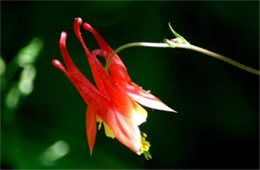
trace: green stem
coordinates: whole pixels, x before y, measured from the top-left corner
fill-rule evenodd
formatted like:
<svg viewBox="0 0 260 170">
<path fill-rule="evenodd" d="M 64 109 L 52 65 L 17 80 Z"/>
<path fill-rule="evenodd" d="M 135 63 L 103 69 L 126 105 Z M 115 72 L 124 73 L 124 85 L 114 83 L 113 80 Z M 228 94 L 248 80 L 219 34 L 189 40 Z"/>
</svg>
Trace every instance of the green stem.
<svg viewBox="0 0 260 170">
<path fill-rule="evenodd" d="M 135 42 L 126 44 L 121 46 L 114 51 L 109 57 L 107 61 L 105 67 L 105 69 L 108 73 L 108 68 L 111 61 L 114 55 L 125 49 L 132 47 L 145 47 L 164 48 L 180 48 L 187 49 L 199 52 L 207 55 L 225 62 L 234 66 L 238 68 L 253 74 L 260 76 L 260 71 L 253 68 L 240 63 L 234 60 L 228 58 L 224 56 L 208 50 L 191 44 L 184 39 L 178 37 L 178 38 L 171 40 L 165 39 L 165 42 L 167 43 L 159 43 L 139 42 Z"/>
<path fill-rule="evenodd" d="M 260 71 L 253 68 L 240 63 L 236 61 L 219 54 L 212 52 L 206 49 L 204 49 L 200 47 L 194 45 L 190 45 L 190 48 L 189 49 L 199 52 L 203 53 L 207 55 L 223 61 L 232 65 L 243 70 L 259 76 L 260 75 Z"/>
<path fill-rule="evenodd" d="M 219 54 L 216 53 L 200 47 L 187 43 L 183 43 L 179 44 L 180 43 L 175 43 L 169 40 L 166 40 L 167 43 L 173 48 L 180 48 L 187 49 L 199 52 L 207 55 L 220 60 L 232 65 L 238 68 L 253 74 L 260 76 L 260 71 L 253 68 L 240 63 L 236 61 Z"/>
<path fill-rule="evenodd" d="M 147 47 L 162 48 L 169 48 L 169 45 L 166 43 L 158 43 L 142 42 L 132 42 L 134 43 L 129 43 L 121 46 L 119 47 L 115 50 L 114 51 L 109 57 L 105 65 L 105 69 L 108 73 L 108 68 L 111 61 L 114 56 L 114 55 L 127 48 L 134 47 Z"/>
</svg>

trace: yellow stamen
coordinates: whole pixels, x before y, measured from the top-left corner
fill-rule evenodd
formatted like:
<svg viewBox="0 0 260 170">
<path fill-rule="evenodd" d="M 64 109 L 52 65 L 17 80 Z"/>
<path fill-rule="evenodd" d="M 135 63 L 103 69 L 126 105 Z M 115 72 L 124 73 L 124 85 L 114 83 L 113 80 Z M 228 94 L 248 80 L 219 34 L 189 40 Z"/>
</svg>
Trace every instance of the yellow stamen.
<svg viewBox="0 0 260 170">
<path fill-rule="evenodd" d="M 147 140 L 146 142 L 147 134 L 146 133 L 142 133 L 141 144 L 142 142 L 141 150 L 141 154 L 142 152 L 147 160 L 152 159 L 152 155 L 150 154 L 149 149 L 151 146 L 149 142 Z"/>
</svg>

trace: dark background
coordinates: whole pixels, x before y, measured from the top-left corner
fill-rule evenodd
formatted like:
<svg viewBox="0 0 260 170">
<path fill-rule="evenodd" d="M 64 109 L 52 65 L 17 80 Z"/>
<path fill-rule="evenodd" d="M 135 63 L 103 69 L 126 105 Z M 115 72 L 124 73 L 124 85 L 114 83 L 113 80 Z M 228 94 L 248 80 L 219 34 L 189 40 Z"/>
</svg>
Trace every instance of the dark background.
<svg viewBox="0 0 260 170">
<path fill-rule="evenodd" d="M 138 41 L 159 42 L 166 38 L 174 38 L 168 27 L 169 21 L 174 29 L 192 43 L 224 55 L 244 64 L 259 69 L 259 1 L 202 2 L 159 1 L 143 2 L 130 1 L 122 2 L 88 1 L 68 2 L 64 1 L 50 2 L 31 2 L 1 2 L 1 55 L 8 64 L 21 48 L 28 44 L 34 37 L 41 37 L 44 42 L 44 47 L 36 63 L 37 74 L 34 91 L 24 101 L 15 113 L 15 119 L 12 125 L 5 125 L 1 119 L 1 168 L 50 168 L 54 169 L 63 168 L 71 169 L 86 168 L 186 168 L 259 168 L 259 77 L 207 56 L 196 52 L 180 49 L 130 48 L 119 54 L 126 65 L 133 81 L 158 97 L 179 113 L 177 114 L 146 109 L 149 114 L 147 122 L 142 125 L 141 129 L 148 134 L 148 139 L 152 145 L 151 152 L 153 159 L 148 161 L 134 153 L 117 141 L 106 137 L 102 129 L 98 133 L 93 155 L 89 155 L 88 145 L 85 134 L 85 113 L 86 105 L 77 91 L 64 74 L 51 65 L 51 61 L 55 58 L 62 60 L 58 45 L 61 30 L 67 31 L 68 35 L 67 46 L 72 58 L 89 79 L 93 81 L 83 50 L 73 32 L 73 26 L 74 18 L 80 16 L 97 30 L 112 47 L 116 48 L 126 43 Z M 50 164 L 43 163 L 42 156 L 45 150 L 59 139 L 65 141 L 69 146 L 69 153 Z M 98 47 L 92 35 L 82 31 L 90 50 Z"/>
</svg>

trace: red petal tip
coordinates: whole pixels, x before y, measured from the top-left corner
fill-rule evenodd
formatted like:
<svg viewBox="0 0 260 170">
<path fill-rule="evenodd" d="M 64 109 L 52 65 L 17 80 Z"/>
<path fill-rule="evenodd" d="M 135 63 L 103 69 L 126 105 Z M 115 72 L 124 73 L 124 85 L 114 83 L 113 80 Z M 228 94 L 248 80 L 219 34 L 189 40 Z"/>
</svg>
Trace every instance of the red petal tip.
<svg viewBox="0 0 260 170">
<path fill-rule="evenodd" d="M 56 59 L 53 59 L 52 62 L 52 64 L 56 67 L 60 65 L 61 65 L 60 61 Z"/>
<path fill-rule="evenodd" d="M 53 65 L 59 69 L 63 71 L 65 71 L 65 68 L 64 67 L 59 60 L 55 59 L 53 59 L 52 62 Z"/>
<path fill-rule="evenodd" d="M 93 30 L 92 26 L 91 25 L 87 23 L 83 23 L 83 28 L 87 30 Z"/>
<path fill-rule="evenodd" d="M 76 19 L 75 17 L 75 22 L 79 23 L 77 24 L 82 24 L 83 20 L 82 22 L 82 18 L 78 17 Z"/>
<path fill-rule="evenodd" d="M 82 20 L 82 18 L 80 17 L 76 17 L 75 20 Z"/>
<path fill-rule="evenodd" d="M 62 31 L 61 34 L 60 39 L 63 39 L 67 37 L 67 33 L 64 31 Z"/>
<path fill-rule="evenodd" d="M 64 30 L 61 34 L 60 39 L 60 45 L 65 46 L 67 35 L 67 34 Z"/>
</svg>

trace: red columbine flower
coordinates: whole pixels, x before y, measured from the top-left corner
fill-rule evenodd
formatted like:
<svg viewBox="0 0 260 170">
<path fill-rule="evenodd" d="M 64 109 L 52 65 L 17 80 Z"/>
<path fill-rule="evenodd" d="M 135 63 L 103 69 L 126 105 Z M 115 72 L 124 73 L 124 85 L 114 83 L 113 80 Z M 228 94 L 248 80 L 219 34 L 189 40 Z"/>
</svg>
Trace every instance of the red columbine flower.
<svg viewBox="0 0 260 170">
<path fill-rule="evenodd" d="M 75 86 L 85 101 L 88 105 L 86 116 L 86 125 L 88 141 L 90 149 L 90 153 L 92 153 L 96 136 L 96 121 L 103 122 L 106 135 L 113 138 L 117 138 L 121 143 L 125 145 L 133 151 L 138 154 L 144 153 L 149 158 L 149 153 L 148 151 L 150 146 L 149 142 L 145 141 L 146 135 L 147 134 L 141 133 L 138 126 L 142 123 L 146 121 L 147 113 L 144 109 L 130 98 L 129 97 L 124 88 L 117 84 L 105 70 L 96 57 L 96 53 L 100 53 L 96 51 L 92 54 L 87 48 L 80 34 L 79 27 L 82 22 L 80 18 L 77 18 L 74 24 L 74 31 L 82 44 L 87 55 L 98 89 L 80 72 L 71 59 L 66 48 L 66 40 L 67 36 L 66 32 L 61 32 L 60 43 L 60 49 L 67 68 L 65 68 L 57 59 L 53 60 L 53 65 L 64 72 L 65 74 Z"/>
<path fill-rule="evenodd" d="M 132 82 L 128 74 L 128 72 L 125 66 L 122 61 L 119 57 L 118 55 L 114 55 L 110 64 L 109 67 L 110 72 L 113 80 L 122 87 L 124 88 L 130 97 L 139 103 L 147 107 L 154 109 L 166 111 L 175 112 L 177 112 L 170 108 L 159 99 L 150 93 L 150 92 L 146 91 L 139 86 Z M 90 24 L 84 22 L 83 27 L 84 29 L 92 33 L 97 41 L 101 49 L 98 54 L 99 55 L 105 57 L 106 60 L 108 60 L 109 56 L 113 53 L 113 49 L 108 45 L 100 35 Z"/>
</svg>

